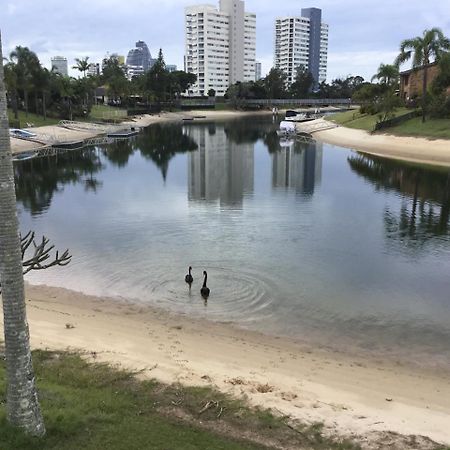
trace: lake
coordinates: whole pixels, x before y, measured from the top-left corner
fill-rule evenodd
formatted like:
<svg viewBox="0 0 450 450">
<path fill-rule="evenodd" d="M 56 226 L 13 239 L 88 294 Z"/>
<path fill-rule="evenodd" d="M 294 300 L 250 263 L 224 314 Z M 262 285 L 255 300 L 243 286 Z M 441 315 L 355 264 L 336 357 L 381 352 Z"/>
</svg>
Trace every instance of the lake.
<svg viewBox="0 0 450 450">
<path fill-rule="evenodd" d="M 319 142 L 278 139 L 275 131 L 279 125 L 268 119 L 254 118 L 226 122 L 153 125 L 132 140 L 15 163 L 16 188 L 21 230 L 45 234 L 60 249 L 69 248 L 74 258 L 70 266 L 27 274 L 27 281 L 80 290 L 89 294 L 124 298 L 196 317 L 235 324 L 274 335 L 282 335 L 334 349 L 383 355 L 420 364 L 450 366 L 450 171 L 373 157 Z M 211 294 L 207 303 L 199 296 L 203 270 L 207 270 Z M 190 291 L 183 280 L 189 265 L 193 266 L 194 282 Z"/>
</svg>

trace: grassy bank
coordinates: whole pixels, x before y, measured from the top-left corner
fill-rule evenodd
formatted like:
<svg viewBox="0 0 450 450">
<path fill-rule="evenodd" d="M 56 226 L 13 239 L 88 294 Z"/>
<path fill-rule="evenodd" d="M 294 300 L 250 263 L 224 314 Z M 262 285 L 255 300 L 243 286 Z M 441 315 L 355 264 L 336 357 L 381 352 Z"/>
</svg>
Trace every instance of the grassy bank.
<svg viewBox="0 0 450 450">
<path fill-rule="evenodd" d="M 429 118 L 423 124 L 421 117 L 415 117 L 395 126 L 385 129 L 380 133 L 392 134 L 402 136 L 408 136 L 434 138 L 450 139 L 450 119 L 433 119 Z M 355 111 L 348 111 L 335 114 L 328 116 L 327 119 L 345 127 L 364 130 L 372 132 L 378 119 L 377 115 L 362 114 L 357 110 Z M 400 116 L 410 112 L 411 110 L 404 108 L 399 108 L 394 112 L 395 116 Z"/>
<path fill-rule="evenodd" d="M 368 131 L 372 131 L 374 127 L 378 120 L 378 115 L 361 114 L 359 110 L 351 110 L 347 111 L 338 113 L 325 117 L 329 120 L 338 124 L 349 128 L 360 129 Z M 405 114 L 411 112 L 411 110 L 404 108 L 399 108 L 394 112 L 394 116 L 397 117 Z"/>
<path fill-rule="evenodd" d="M 123 450 L 160 449 L 182 450 L 207 449 L 246 449 L 251 450 L 268 448 L 325 449 L 356 449 L 360 447 L 348 442 L 331 441 L 322 435 L 320 424 L 309 426 L 288 422 L 286 418 L 276 418 L 270 411 L 250 409 L 240 402 L 209 388 L 188 388 L 177 385 L 166 386 L 153 381 L 139 381 L 133 374 L 101 364 L 88 363 L 77 354 L 36 351 L 33 355 L 41 403 L 45 418 L 47 433 L 43 439 L 29 438 L 6 423 L 4 406 L 0 411 L 0 448 L 4 450 L 15 449 L 46 450 L 93 449 Z M 5 372 L 3 358 L 0 367 L 0 396 L 3 407 L 5 400 Z"/>
<path fill-rule="evenodd" d="M 28 115 L 23 111 L 18 111 L 18 119 L 20 123 L 20 128 L 27 128 L 36 126 L 37 127 L 39 126 L 54 125 L 59 123 L 59 119 L 49 118 L 48 116 L 46 120 L 41 116 L 33 113 L 28 113 Z M 11 125 L 15 125 L 16 120 L 14 114 L 12 110 L 8 109 L 8 119 Z"/>
<path fill-rule="evenodd" d="M 122 121 L 127 119 L 127 110 L 105 105 L 93 105 L 89 116 L 85 118 L 75 118 L 75 120 L 98 122 L 104 121 Z M 32 113 L 28 113 L 28 115 L 23 111 L 19 110 L 18 113 L 20 128 L 39 127 L 39 126 L 54 125 L 59 123 L 60 119 L 47 117 L 46 120 L 40 115 Z M 14 118 L 14 114 L 12 110 L 8 108 L 8 119 L 11 125 L 16 125 L 16 119 Z"/>
<path fill-rule="evenodd" d="M 385 132 L 403 136 L 426 137 L 440 139 L 450 139 L 450 119 L 432 119 L 428 118 L 424 124 L 421 117 L 416 117 L 398 125 L 387 129 Z"/>
</svg>

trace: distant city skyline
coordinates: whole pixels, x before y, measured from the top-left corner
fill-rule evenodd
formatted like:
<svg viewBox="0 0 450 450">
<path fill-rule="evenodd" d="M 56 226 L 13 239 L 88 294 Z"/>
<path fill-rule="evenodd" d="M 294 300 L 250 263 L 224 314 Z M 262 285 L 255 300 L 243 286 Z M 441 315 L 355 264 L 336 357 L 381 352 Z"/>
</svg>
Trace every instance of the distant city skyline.
<svg viewBox="0 0 450 450">
<path fill-rule="evenodd" d="M 3 0 L 0 27 L 2 34 L 5 57 L 18 45 L 26 46 L 36 53 L 44 66 L 51 68 L 50 58 L 57 55 L 65 56 L 68 60 L 69 74 L 77 77 L 80 73 L 73 69 L 74 59 L 88 56 L 91 63 L 101 62 L 107 52 L 125 55 L 137 40 L 144 40 L 155 55 L 162 47 L 166 61 L 183 67 L 184 45 L 184 8 L 196 2 L 191 0 L 168 0 L 156 3 L 139 0 L 130 0 L 126 3 L 116 0 L 81 0 L 66 6 L 55 0 L 36 2 L 29 0 Z M 393 5 L 391 1 L 361 2 L 356 0 L 299 2 L 295 0 L 286 0 L 281 4 L 267 0 L 246 0 L 246 9 L 255 13 L 257 17 L 256 59 L 262 63 L 262 77 L 272 68 L 274 57 L 274 45 L 273 26 L 276 16 L 299 15 L 302 8 L 314 7 L 321 8 L 324 22 L 330 25 L 327 81 L 349 75 L 361 75 L 367 80 L 372 77 L 380 63 L 391 63 L 397 54 L 401 40 L 423 34 L 423 30 L 435 26 L 441 28 L 446 36 L 450 35 L 450 0 L 428 3 L 415 0 L 399 0 Z M 138 10 L 140 20 L 135 19 Z M 150 20 L 153 27 L 147 27 Z M 207 3 L 217 4 L 215 0 Z"/>
</svg>

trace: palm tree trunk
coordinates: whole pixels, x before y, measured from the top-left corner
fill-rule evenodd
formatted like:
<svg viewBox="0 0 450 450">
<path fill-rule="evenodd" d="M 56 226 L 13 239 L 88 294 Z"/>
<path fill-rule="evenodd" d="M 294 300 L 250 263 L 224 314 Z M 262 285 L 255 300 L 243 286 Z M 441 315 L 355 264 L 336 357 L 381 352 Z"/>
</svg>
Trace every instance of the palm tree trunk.
<svg viewBox="0 0 450 450">
<path fill-rule="evenodd" d="M 7 391 L 7 414 L 9 422 L 14 425 L 22 428 L 31 435 L 40 436 L 45 435 L 45 428 L 37 396 L 31 354 L 25 301 L 21 251 L 19 234 L 11 149 L 10 148 L 9 130 L 6 107 L 6 100 L 0 35 L 0 196 L 0 273 L 2 292 L 4 322 L 5 350 L 8 386 Z"/>
<path fill-rule="evenodd" d="M 17 120 L 19 119 L 18 112 L 18 92 L 16 88 L 14 91 L 12 103 L 14 114 L 15 119 Z"/>
<path fill-rule="evenodd" d="M 45 91 L 42 91 L 42 101 L 43 117 L 44 121 L 46 121 L 46 98 Z"/>
<path fill-rule="evenodd" d="M 423 88 L 422 97 L 422 121 L 424 124 L 425 120 L 427 103 L 427 68 L 428 70 L 427 65 L 424 65 L 423 82 L 422 90 Z"/>
<path fill-rule="evenodd" d="M 35 104 L 35 112 L 37 116 L 39 112 L 38 98 L 38 95 L 37 90 L 34 94 Z"/>
<path fill-rule="evenodd" d="M 28 117 L 28 90 L 24 89 L 24 102 L 26 117 Z"/>
</svg>

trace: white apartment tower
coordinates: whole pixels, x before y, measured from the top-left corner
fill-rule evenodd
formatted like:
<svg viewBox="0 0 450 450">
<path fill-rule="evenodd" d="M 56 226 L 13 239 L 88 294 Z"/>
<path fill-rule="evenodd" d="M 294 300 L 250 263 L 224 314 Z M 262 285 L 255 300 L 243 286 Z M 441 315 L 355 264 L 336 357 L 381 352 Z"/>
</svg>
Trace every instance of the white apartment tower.
<svg viewBox="0 0 450 450">
<path fill-rule="evenodd" d="M 321 10 L 317 8 L 307 8 L 301 10 L 301 17 L 290 16 L 277 18 L 275 25 L 275 67 L 284 71 L 287 75 L 289 84 L 295 81 L 296 69 L 301 65 L 305 66 L 311 73 L 314 79 L 314 88 L 317 88 L 318 84 L 326 80 L 327 72 L 328 36 L 328 25 L 323 23 L 321 17 Z"/>
<path fill-rule="evenodd" d="M 193 96 L 207 95 L 209 89 L 214 89 L 218 96 L 224 95 L 228 87 L 238 81 L 255 81 L 256 29 L 256 18 L 255 14 L 245 12 L 243 0 L 220 0 L 218 9 L 212 5 L 201 5 L 186 7 L 185 14 L 186 46 L 185 63 L 186 71 L 197 75 L 197 83 L 190 88 L 188 95 Z"/>
<path fill-rule="evenodd" d="M 68 76 L 68 63 L 67 58 L 66 58 L 62 56 L 56 56 L 51 58 L 51 64 L 52 70 L 56 73 L 58 73 L 64 76 Z"/>
</svg>

